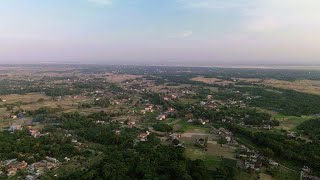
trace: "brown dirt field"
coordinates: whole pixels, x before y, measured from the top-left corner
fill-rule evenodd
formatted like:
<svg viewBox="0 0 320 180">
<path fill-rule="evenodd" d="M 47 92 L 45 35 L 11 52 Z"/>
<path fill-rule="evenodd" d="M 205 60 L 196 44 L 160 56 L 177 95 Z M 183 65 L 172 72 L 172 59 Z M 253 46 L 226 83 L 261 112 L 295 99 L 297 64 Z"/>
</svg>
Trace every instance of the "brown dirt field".
<svg viewBox="0 0 320 180">
<path fill-rule="evenodd" d="M 289 89 L 301 92 L 314 94 L 319 95 L 320 95 L 320 81 L 306 80 L 301 80 L 292 82 L 286 81 L 275 80 L 271 79 L 273 80 L 264 80 L 263 83 L 264 84 L 268 86 L 270 86 L 278 88 Z"/>
<path fill-rule="evenodd" d="M 275 179 L 271 176 L 263 173 L 260 173 L 259 176 L 260 176 L 260 180 L 273 180 Z"/>
<path fill-rule="evenodd" d="M 37 102 L 30 104 L 22 106 L 21 107 L 22 109 L 27 110 L 36 110 L 42 107 L 46 107 L 57 108 L 59 106 L 61 106 L 63 109 L 68 110 L 77 109 L 77 107 L 78 103 L 86 99 L 82 98 L 75 99 L 71 98 L 65 98 L 65 99 L 58 101 L 47 100 L 43 102 L 39 103 Z M 73 107 L 72 105 L 73 103 Z"/>
<path fill-rule="evenodd" d="M 275 87 L 278 88 L 295 90 L 295 91 L 313 94 L 320 95 L 320 81 L 310 80 L 299 80 L 291 82 L 292 81 L 285 81 L 281 80 L 269 79 L 264 80 L 255 78 L 233 78 L 235 79 L 247 82 L 263 84 L 267 86 Z"/>
<path fill-rule="evenodd" d="M 232 83 L 231 81 L 228 81 L 216 78 L 206 78 L 202 76 L 199 76 L 195 78 L 190 79 L 193 81 L 201 82 L 209 84 L 215 84 L 224 85 L 228 85 Z"/>
<path fill-rule="evenodd" d="M 148 87 L 149 90 L 156 93 L 164 93 L 168 91 L 166 88 L 165 90 L 166 86 L 160 85 L 158 86 L 152 86 Z"/>
<path fill-rule="evenodd" d="M 6 108 L 0 108 L 0 118 L 6 117 L 10 115 L 10 111 L 6 111 Z"/>
<path fill-rule="evenodd" d="M 159 85 L 157 86 L 155 85 L 147 87 L 147 89 L 148 89 L 153 92 L 158 93 L 164 93 L 171 89 L 179 89 L 183 88 L 190 87 L 190 85 L 184 85 L 182 84 L 178 86 L 173 86 Z"/>
<path fill-rule="evenodd" d="M 18 102 L 18 101 L 30 103 L 30 102 L 34 102 L 40 99 L 41 98 L 46 99 L 44 100 L 48 100 L 49 98 L 49 97 L 43 94 L 37 93 L 31 93 L 24 95 L 12 94 L 8 95 L 4 95 L 0 96 L 3 100 L 7 100 L 6 101 L 5 103 L 9 104 L 11 103 Z M 4 104 L 4 102 L 0 102 L 0 104 Z"/>
<path fill-rule="evenodd" d="M 120 83 L 127 80 L 133 80 L 138 78 L 142 78 L 144 76 L 137 75 L 121 74 L 116 74 L 109 73 L 105 74 L 107 75 L 106 77 L 108 81 L 116 83 Z"/>
<path fill-rule="evenodd" d="M 208 141 L 208 148 L 207 146 L 208 152 L 207 150 L 208 154 L 220 156 L 224 156 L 222 157 L 232 159 L 236 159 L 235 156 L 235 149 L 227 147 L 221 146 L 220 144 L 216 144 L 212 142 Z"/>
</svg>

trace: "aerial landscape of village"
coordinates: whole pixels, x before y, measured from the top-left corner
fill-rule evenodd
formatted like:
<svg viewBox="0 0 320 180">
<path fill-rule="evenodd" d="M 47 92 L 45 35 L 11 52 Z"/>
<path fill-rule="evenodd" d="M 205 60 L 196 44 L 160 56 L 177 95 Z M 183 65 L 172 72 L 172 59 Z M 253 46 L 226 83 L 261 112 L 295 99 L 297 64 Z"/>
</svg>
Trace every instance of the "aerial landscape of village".
<svg viewBox="0 0 320 180">
<path fill-rule="evenodd" d="M 320 0 L 0 0 L 0 180 L 320 180 Z"/>
<path fill-rule="evenodd" d="M 0 179 L 78 179 L 149 179 L 155 177 L 163 179 L 319 179 L 320 161 L 320 71 L 312 70 L 293 70 L 193 67 L 94 65 L 54 65 L 3 65 L 0 70 Z"/>
</svg>

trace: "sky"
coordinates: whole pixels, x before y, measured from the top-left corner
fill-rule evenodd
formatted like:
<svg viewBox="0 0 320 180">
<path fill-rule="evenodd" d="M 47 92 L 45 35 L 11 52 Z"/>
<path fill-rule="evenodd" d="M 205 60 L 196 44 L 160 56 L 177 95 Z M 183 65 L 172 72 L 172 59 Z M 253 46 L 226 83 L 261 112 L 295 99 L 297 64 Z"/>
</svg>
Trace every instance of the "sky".
<svg viewBox="0 0 320 180">
<path fill-rule="evenodd" d="M 264 64 L 320 64 L 320 0 L 314 0 L 0 0 L 0 63 L 24 63 L 69 62 L 92 63 L 121 64 L 166 64 L 187 65 Z"/>
</svg>

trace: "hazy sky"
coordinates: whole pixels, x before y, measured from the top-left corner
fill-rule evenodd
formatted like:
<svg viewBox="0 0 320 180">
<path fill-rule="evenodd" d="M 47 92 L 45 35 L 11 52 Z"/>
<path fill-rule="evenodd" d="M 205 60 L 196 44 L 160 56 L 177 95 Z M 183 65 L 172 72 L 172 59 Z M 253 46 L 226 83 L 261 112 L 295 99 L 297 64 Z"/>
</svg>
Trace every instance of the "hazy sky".
<svg viewBox="0 0 320 180">
<path fill-rule="evenodd" d="M 179 64 L 210 65 L 231 63 L 235 64 L 250 63 L 258 64 L 289 63 L 315 63 L 320 64 L 320 0 L 0 0 L 0 63 L 13 63 L 46 62 L 51 61 L 60 62 L 79 61 L 89 63 L 97 62 L 114 63 L 138 63 Z"/>
</svg>

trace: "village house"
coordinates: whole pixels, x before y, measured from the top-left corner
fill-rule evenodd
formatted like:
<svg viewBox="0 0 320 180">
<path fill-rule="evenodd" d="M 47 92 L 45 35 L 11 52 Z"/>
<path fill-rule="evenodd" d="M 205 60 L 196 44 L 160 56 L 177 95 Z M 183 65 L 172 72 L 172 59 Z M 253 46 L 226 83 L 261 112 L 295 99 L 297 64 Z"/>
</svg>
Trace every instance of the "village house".
<svg viewBox="0 0 320 180">
<path fill-rule="evenodd" d="M 219 128 L 218 133 L 218 134 L 228 142 L 231 142 L 232 138 L 233 134 L 232 136 L 232 133 L 224 128 Z"/>
<path fill-rule="evenodd" d="M 162 114 L 158 116 L 157 117 L 156 119 L 160 121 L 166 120 L 167 116 L 166 114 Z"/>
<path fill-rule="evenodd" d="M 145 132 L 138 135 L 138 140 L 143 142 L 148 140 L 147 139 L 147 138 L 150 134 L 150 132 L 148 131 Z"/>
<path fill-rule="evenodd" d="M 207 103 L 203 101 L 201 101 L 200 104 L 202 106 L 206 105 Z"/>
<path fill-rule="evenodd" d="M 60 162 L 56 160 L 53 158 L 48 158 L 51 160 L 43 160 L 32 164 L 28 166 L 28 173 L 30 173 L 34 178 L 35 179 L 43 174 L 47 171 L 54 169 L 60 166 Z"/>
<path fill-rule="evenodd" d="M 172 141 L 176 139 L 177 140 L 179 140 L 181 138 L 181 134 L 172 133 L 168 133 L 166 137 L 168 138 L 165 140 L 170 141 Z"/>
<path fill-rule="evenodd" d="M 258 171 L 260 171 L 260 169 L 262 166 L 262 162 L 258 161 L 253 162 L 255 161 L 245 161 L 245 168 L 249 170 Z"/>
<path fill-rule="evenodd" d="M 48 157 L 47 155 L 46 159 L 47 161 L 55 163 L 59 163 L 59 162 L 56 158 Z"/>
<path fill-rule="evenodd" d="M 14 124 L 13 125 L 12 124 L 8 130 L 12 132 L 15 131 L 24 129 L 23 128 L 23 126 L 22 125 Z"/>
<path fill-rule="evenodd" d="M 310 175 L 311 169 L 307 166 L 305 166 L 301 169 L 300 174 L 300 179 L 313 180 L 320 180 L 320 177 L 314 176 L 315 175 Z"/>
<path fill-rule="evenodd" d="M 169 110 L 166 111 L 166 113 L 174 113 L 175 111 L 175 109 L 171 107 L 167 109 Z"/>
<path fill-rule="evenodd" d="M 30 129 L 29 132 L 32 137 L 36 138 L 41 136 L 41 133 L 39 131 L 34 129 Z"/>
<path fill-rule="evenodd" d="M 142 110 L 139 112 L 142 114 L 151 113 L 149 112 L 154 112 L 154 106 L 153 105 L 149 105 L 147 106 Z"/>
<path fill-rule="evenodd" d="M 97 124 L 106 124 L 106 122 L 104 121 L 98 121 L 100 120 L 94 122 Z"/>
<path fill-rule="evenodd" d="M 145 113 L 146 115 L 146 110 L 141 110 L 140 113 L 144 115 Z"/>
<path fill-rule="evenodd" d="M 67 157 L 66 157 L 63 159 L 67 162 L 69 162 L 71 159 Z"/>
<path fill-rule="evenodd" d="M 147 105 L 149 106 L 145 107 L 145 110 L 148 112 L 153 112 L 154 110 L 153 109 L 153 105 Z"/>
<path fill-rule="evenodd" d="M 238 150 L 240 151 L 238 155 L 237 156 L 243 163 L 243 167 L 246 169 L 254 171 L 260 171 L 261 166 L 262 168 L 263 163 L 262 163 L 265 158 L 262 156 L 260 156 L 258 152 L 253 150 L 251 150 L 245 146 L 241 144 Z M 273 164 L 273 166 L 276 166 L 276 162 L 275 162 L 271 160 L 271 161 L 268 162 Z"/>
<path fill-rule="evenodd" d="M 128 121 L 127 124 L 129 126 L 135 126 L 136 124 L 136 122 L 134 121 Z"/>
<path fill-rule="evenodd" d="M 294 132 L 289 132 L 287 135 L 288 138 L 296 138 L 296 133 Z"/>
<path fill-rule="evenodd" d="M 172 99 L 177 99 L 178 97 L 179 96 L 173 94 L 171 95 Z"/>
<path fill-rule="evenodd" d="M 268 164 L 269 162 L 269 165 L 274 167 L 278 167 L 280 165 L 278 163 L 270 159 L 269 158 Z"/>
<path fill-rule="evenodd" d="M 27 168 L 28 166 L 28 164 L 24 161 L 20 162 L 16 159 L 12 159 L 12 160 L 5 161 L 5 165 L 7 169 L 7 176 L 10 177 L 14 176 L 19 170 L 23 170 Z"/>
</svg>

